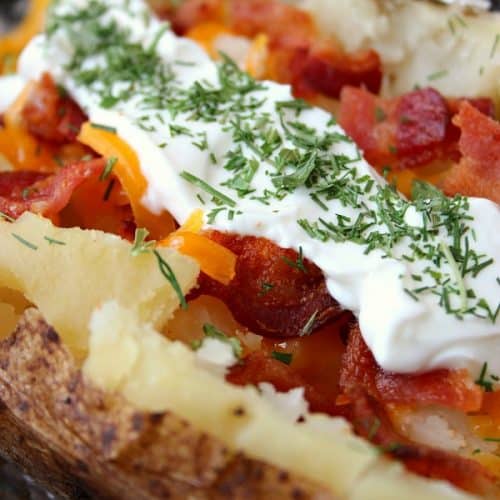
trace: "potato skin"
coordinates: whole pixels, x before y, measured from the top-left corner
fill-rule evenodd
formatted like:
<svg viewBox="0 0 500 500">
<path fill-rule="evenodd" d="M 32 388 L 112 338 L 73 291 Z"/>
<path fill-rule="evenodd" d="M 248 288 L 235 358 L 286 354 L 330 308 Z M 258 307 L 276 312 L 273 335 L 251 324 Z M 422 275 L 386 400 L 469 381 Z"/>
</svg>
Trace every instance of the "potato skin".
<svg viewBox="0 0 500 500">
<path fill-rule="evenodd" d="M 170 413 L 153 414 L 136 411 L 119 395 L 107 394 L 88 384 L 57 334 L 34 308 L 26 311 L 13 335 L 0 343 L 0 408 L 0 454 L 18 463 L 30 474 L 62 498 L 112 498 L 129 499 L 172 498 L 212 499 L 223 498 L 323 499 L 332 498 L 331 494 L 320 487 L 268 464 L 229 451 L 222 443 L 192 427 L 189 423 Z"/>
</svg>

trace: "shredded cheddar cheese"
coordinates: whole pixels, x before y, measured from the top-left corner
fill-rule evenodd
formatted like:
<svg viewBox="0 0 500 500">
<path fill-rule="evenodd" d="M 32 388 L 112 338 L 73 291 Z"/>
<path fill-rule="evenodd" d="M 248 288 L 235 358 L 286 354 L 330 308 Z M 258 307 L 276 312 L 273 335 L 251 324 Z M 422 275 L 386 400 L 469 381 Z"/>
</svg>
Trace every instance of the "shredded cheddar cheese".
<svg viewBox="0 0 500 500">
<path fill-rule="evenodd" d="M 141 200 L 147 188 L 147 182 L 141 171 L 137 156 L 131 147 L 113 132 L 99 128 L 88 122 L 83 125 L 79 135 L 78 140 L 106 158 L 118 158 L 112 170 L 119 179 L 130 200 L 137 226 L 147 228 L 154 239 L 160 239 L 172 232 L 176 228 L 172 216 L 166 212 L 159 215 L 153 214 L 142 205 Z"/>
</svg>

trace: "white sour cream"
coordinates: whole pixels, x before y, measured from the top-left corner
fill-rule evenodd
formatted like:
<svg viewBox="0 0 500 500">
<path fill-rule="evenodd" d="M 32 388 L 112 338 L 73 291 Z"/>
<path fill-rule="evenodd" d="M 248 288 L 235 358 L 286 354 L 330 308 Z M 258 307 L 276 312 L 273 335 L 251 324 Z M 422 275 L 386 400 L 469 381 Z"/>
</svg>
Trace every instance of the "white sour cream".
<svg viewBox="0 0 500 500">
<path fill-rule="evenodd" d="M 344 130 L 330 123 L 331 115 L 317 108 L 296 111 L 285 107 L 281 119 L 275 103 L 293 100 L 290 87 L 270 82 L 242 97 L 242 104 L 255 97 L 257 118 L 241 122 L 250 125 L 250 132 L 259 129 L 259 118 L 266 117 L 268 127 L 277 131 L 282 142 L 277 150 L 297 148 L 286 133 L 296 120 L 313 130 L 312 135 L 338 134 L 339 140 L 328 143 L 328 150 L 320 153 L 344 159 L 356 179 L 371 180 L 374 187 L 360 198 L 364 208 L 346 205 L 341 200 L 356 183 L 346 184 L 344 195 L 317 203 L 306 186 L 301 185 L 282 198 L 267 196 L 267 205 L 254 198 L 276 190 L 271 177 L 276 171 L 276 156 L 260 157 L 251 141 L 235 143 L 232 122 L 239 113 L 221 112 L 213 122 L 194 117 L 192 110 L 173 115 L 167 106 L 153 105 L 145 110 L 144 100 L 148 92 L 139 86 L 110 109 L 103 109 L 101 78 L 105 78 L 107 69 L 101 52 L 82 59 L 76 71 L 67 69 L 74 56 L 75 49 L 69 31 L 63 27 L 48 36 L 36 37 L 21 56 L 19 72 L 26 78 L 36 79 L 47 70 L 87 112 L 92 122 L 113 128 L 137 153 L 149 187 L 142 203 L 154 213 L 166 209 L 182 224 L 196 208 L 202 208 L 206 215 L 220 207 L 217 217 L 207 218 L 206 228 L 268 238 L 283 248 L 293 248 L 315 263 L 323 272 L 331 295 L 344 307 L 358 316 L 363 336 L 379 364 L 386 370 L 408 373 L 435 369 L 467 367 L 475 376 L 486 361 L 491 372 L 500 374 L 500 328 L 497 316 L 494 320 L 465 313 L 461 320 L 439 304 L 439 297 L 432 293 L 408 292 L 434 283 L 426 272 L 430 265 L 428 260 L 406 260 L 413 239 L 404 238 L 392 247 L 390 258 L 379 248 L 367 253 L 365 245 L 350 241 L 321 241 L 312 237 L 298 224 L 299 219 L 314 222 L 322 217 L 338 227 L 342 220 L 352 224 L 363 210 L 378 210 L 371 194 L 384 187 L 386 182 L 361 158 L 354 143 L 346 140 Z M 217 67 L 196 44 L 162 29 L 162 24 L 151 16 L 141 0 L 106 0 L 101 2 L 106 8 L 98 20 L 104 26 L 115 21 L 121 30 L 128 29 L 127 39 L 147 49 L 153 47 L 161 65 L 171 67 L 175 85 L 187 89 L 200 82 L 205 90 L 220 87 Z M 495 312 L 500 296 L 500 255 L 499 206 L 485 199 L 469 199 L 469 245 L 478 254 L 495 260 L 474 277 L 469 273 L 461 280 L 456 274 L 456 262 L 443 257 L 433 270 L 449 278 L 454 288 L 473 289 L 476 299 L 457 293 L 450 297 L 452 307 L 469 308 L 481 298 Z M 235 178 L 235 171 L 224 168 L 238 146 L 256 170 L 249 183 L 254 192 L 241 197 L 225 183 Z M 404 224 L 418 228 L 424 225 L 424 214 L 410 204 L 404 215 Z M 57 4 L 56 13 L 72 13 L 85 7 L 85 0 L 72 0 Z M 430 241 L 448 255 L 452 240 L 443 228 Z M 89 70 L 101 68 L 93 85 L 82 84 L 74 75 L 83 68 Z M 219 206 L 207 192 L 207 185 L 235 205 Z M 180 176 L 184 171 L 207 184 L 201 187 Z M 127 82 L 115 82 L 111 94 L 116 95 L 127 87 Z M 390 230 L 381 221 L 373 230 L 384 234 Z"/>
<path fill-rule="evenodd" d="M 491 6 L 491 2 L 488 0 L 438 0 L 442 3 L 450 5 L 454 4 L 463 7 L 470 7 L 479 9 L 483 9 L 488 10 Z"/>
<path fill-rule="evenodd" d="M 4 114 L 7 110 L 14 102 L 21 93 L 26 85 L 26 79 L 20 76 L 21 75 L 9 75 L 0 77 L 0 114 Z"/>
</svg>

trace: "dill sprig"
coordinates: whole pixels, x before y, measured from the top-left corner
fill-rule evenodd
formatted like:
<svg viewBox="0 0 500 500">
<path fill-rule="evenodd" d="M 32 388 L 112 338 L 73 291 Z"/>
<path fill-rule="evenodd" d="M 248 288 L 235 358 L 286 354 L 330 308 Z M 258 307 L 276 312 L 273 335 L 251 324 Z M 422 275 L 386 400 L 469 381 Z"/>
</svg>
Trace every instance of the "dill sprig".
<svg viewBox="0 0 500 500">
<path fill-rule="evenodd" d="M 182 309 L 187 309 L 188 305 L 185 296 L 182 291 L 181 287 L 173 270 L 166 260 L 165 260 L 157 250 L 154 250 L 153 253 L 157 259 L 160 270 L 163 275 L 171 285 L 177 295 Z"/>
<path fill-rule="evenodd" d="M 209 338 L 213 338 L 225 343 L 229 344 L 236 358 L 240 359 L 243 354 L 243 347 L 240 341 L 237 337 L 233 337 L 229 336 L 225 333 L 212 324 L 206 323 L 203 326 L 203 330 L 205 337 Z M 196 341 L 193 343 L 193 347 L 195 350 L 201 347 L 203 341 Z"/>
</svg>

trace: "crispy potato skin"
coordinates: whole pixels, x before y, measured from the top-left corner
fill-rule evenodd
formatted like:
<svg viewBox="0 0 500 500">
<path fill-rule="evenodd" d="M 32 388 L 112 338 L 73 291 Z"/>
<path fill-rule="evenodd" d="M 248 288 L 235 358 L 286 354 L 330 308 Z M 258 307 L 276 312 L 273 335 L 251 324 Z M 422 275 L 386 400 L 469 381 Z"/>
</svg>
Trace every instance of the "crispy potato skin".
<svg viewBox="0 0 500 500">
<path fill-rule="evenodd" d="M 215 499 L 219 498 L 332 499 L 330 492 L 268 464 L 231 452 L 219 441 L 193 428 L 190 424 L 170 413 L 150 414 L 134 410 L 120 395 L 106 394 L 87 383 L 57 334 L 34 308 L 26 311 L 13 335 L 0 343 L 0 454 L 22 465 L 25 470 L 62 498 L 115 498 L 126 499 L 171 498 Z"/>
</svg>

